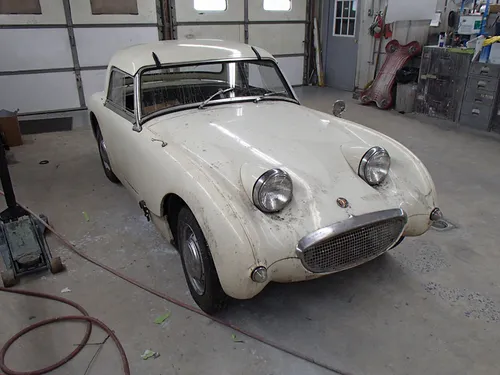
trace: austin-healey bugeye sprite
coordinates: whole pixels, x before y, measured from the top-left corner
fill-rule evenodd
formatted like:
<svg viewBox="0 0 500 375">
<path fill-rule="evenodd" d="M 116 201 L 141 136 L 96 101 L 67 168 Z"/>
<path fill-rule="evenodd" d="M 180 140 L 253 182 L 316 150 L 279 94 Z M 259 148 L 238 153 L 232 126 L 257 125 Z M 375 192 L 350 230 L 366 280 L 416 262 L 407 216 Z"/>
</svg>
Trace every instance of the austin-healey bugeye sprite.
<svg viewBox="0 0 500 375">
<path fill-rule="evenodd" d="M 343 102 L 335 103 L 332 116 L 301 105 L 272 54 L 260 48 L 245 44 L 215 40 L 187 40 L 158 42 L 133 46 L 117 52 L 109 62 L 104 91 L 93 95 L 89 103 L 90 119 L 105 174 L 114 183 L 122 182 L 159 230 L 179 250 L 188 286 L 196 303 L 207 313 L 214 313 L 225 306 L 228 298 L 249 299 L 260 293 L 269 282 L 292 282 L 312 279 L 355 267 L 382 255 L 409 236 L 419 236 L 428 231 L 433 221 L 441 219 L 441 212 L 436 205 L 436 191 L 431 177 L 419 158 L 398 142 L 376 131 L 342 118 Z"/>
</svg>

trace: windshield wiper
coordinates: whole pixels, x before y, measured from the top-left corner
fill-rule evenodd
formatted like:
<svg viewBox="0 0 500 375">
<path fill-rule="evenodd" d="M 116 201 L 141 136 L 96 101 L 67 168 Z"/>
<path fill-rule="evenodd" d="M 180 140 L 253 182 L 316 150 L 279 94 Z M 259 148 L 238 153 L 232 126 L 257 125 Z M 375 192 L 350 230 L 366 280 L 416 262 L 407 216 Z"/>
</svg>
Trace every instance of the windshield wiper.
<svg viewBox="0 0 500 375">
<path fill-rule="evenodd" d="M 203 102 L 199 105 L 198 109 L 203 109 L 205 105 L 209 103 L 212 99 L 219 95 L 227 93 L 231 91 L 235 90 L 235 87 L 231 87 L 224 89 L 220 89 L 215 93 L 209 97 Z"/>
<path fill-rule="evenodd" d="M 282 96 L 282 94 L 288 94 L 286 90 L 281 90 L 283 91 L 273 92 L 269 92 L 262 95 L 255 99 L 254 98 L 254 103 L 257 103 L 265 98 L 275 96 Z"/>
</svg>

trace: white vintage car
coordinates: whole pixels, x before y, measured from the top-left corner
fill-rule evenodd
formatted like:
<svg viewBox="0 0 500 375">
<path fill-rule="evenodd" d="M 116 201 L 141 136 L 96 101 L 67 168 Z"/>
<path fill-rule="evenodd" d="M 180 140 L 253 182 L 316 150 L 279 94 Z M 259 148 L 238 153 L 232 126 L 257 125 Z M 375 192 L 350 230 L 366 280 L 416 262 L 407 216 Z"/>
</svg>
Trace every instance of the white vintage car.
<svg viewBox="0 0 500 375">
<path fill-rule="evenodd" d="M 136 45 L 118 52 L 110 60 L 104 91 L 94 94 L 89 104 L 91 125 L 97 142 L 105 174 L 113 182 L 121 182 L 133 195 L 146 215 L 179 250 L 188 286 L 196 303 L 207 313 L 213 313 L 225 306 L 229 296 L 238 299 L 248 299 L 258 294 L 270 282 L 292 282 L 312 279 L 351 268 L 372 260 L 395 246 L 406 236 L 420 236 L 426 232 L 434 220 L 441 219 L 441 212 L 436 206 L 436 191 L 430 175 L 418 158 L 401 144 L 382 134 L 358 124 L 302 106 L 271 54 L 260 48 L 238 43 L 215 40 L 187 40 Z"/>
</svg>

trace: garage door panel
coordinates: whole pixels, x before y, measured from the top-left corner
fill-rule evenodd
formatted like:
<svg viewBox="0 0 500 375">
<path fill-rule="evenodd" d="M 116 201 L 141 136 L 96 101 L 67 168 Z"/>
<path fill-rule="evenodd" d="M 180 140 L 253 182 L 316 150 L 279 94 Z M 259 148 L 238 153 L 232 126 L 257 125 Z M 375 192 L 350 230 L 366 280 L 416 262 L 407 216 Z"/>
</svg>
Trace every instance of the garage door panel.
<svg viewBox="0 0 500 375">
<path fill-rule="evenodd" d="M 120 49 L 136 44 L 158 41 L 158 35 L 157 28 L 153 27 L 135 27 L 131 28 L 121 27 L 114 27 L 112 28 L 82 28 L 74 30 L 76 42 L 80 65 L 83 67 L 90 66 L 100 66 L 107 65 L 113 54 Z"/>
<path fill-rule="evenodd" d="M 104 89 L 107 70 L 89 70 L 87 71 L 82 71 L 81 73 L 82 83 L 85 99 L 88 104 L 90 98 L 94 93 L 103 91 Z"/>
<path fill-rule="evenodd" d="M 287 57 L 277 58 L 278 64 L 280 68 L 290 84 L 295 86 L 303 84 L 304 56 L 295 56 L 293 57 Z"/>
<path fill-rule="evenodd" d="M 73 63 L 67 30 L 62 28 L 60 29 L 40 29 L 36 30 L 28 29 L 0 29 L 0 44 L 1 48 L 0 71 L 7 71 L 30 70 L 56 68 L 65 68 L 72 67 Z"/>
<path fill-rule="evenodd" d="M 232 21 L 244 21 L 244 0 L 227 0 L 227 9 L 224 11 L 208 11 L 202 12 L 195 9 L 193 0 L 175 0 L 175 6 L 176 22 L 209 22 Z"/>
<path fill-rule="evenodd" d="M 91 9 L 91 5 L 89 0 L 70 0 L 73 24 L 106 24 L 119 23 L 123 24 L 130 23 L 151 23 L 156 24 L 157 20 L 156 5 L 155 1 L 150 0 L 146 1 L 138 0 L 137 7 L 138 14 L 134 15 L 115 14 L 105 14 L 93 15 Z"/>
<path fill-rule="evenodd" d="M 263 0 L 257 1 L 249 1 L 249 21 L 272 21 L 295 20 L 306 20 L 306 0 L 292 0 L 292 8 L 288 11 L 271 11 L 265 10 L 263 4 Z"/>
<path fill-rule="evenodd" d="M 3 108 L 10 110 L 15 110 L 19 108 L 20 113 L 46 111 L 74 108 L 80 107 L 79 99 L 74 72 L 59 72 L 57 73 L 50 73 L 18 75 L 0 76 L 0 102 Z"/>
<path fill-rule="evenodd" d="M 61 0 L 40 0 L 41 14 L 18 14 L 0 15 L 0 25 L 8 25 L 41 24 L 66 24 L 64 9 Z"/>
<path fill-rule="evenodd" d="M 249 44 L 251 44 L 265 49 L 273 54 L 287 54 L 304 53 L 304 48 L 305 24 L 281 24 L 277 25 L 271 24 L 258 24 L 256 25 L 249 25 Z"/>
<path fill-rule="evenodd" d="M 179 26 L 177 30 L 177 35 L 178 39 L 194 39 L 207 38 L 220 39 L 240 42 L 244 43 L 244 25 L 197 25 L 195 26 Z"/>
</svg>

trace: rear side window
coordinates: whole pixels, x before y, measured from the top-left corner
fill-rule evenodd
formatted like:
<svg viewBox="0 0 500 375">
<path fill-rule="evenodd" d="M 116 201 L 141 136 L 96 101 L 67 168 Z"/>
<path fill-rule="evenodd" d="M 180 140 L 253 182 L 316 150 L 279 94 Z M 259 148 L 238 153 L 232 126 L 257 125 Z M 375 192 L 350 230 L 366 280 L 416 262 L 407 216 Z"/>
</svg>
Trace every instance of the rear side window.
<svg viewBox="0 0 500 375">
<path fill-rule="evenodd" d="M 115 69 L 111 72 L 107 100 L 120 109 L 132 113 L 134 112 L 134 91 L 133 78 L 130 76 L 122 72 Z"/>
</svg>

